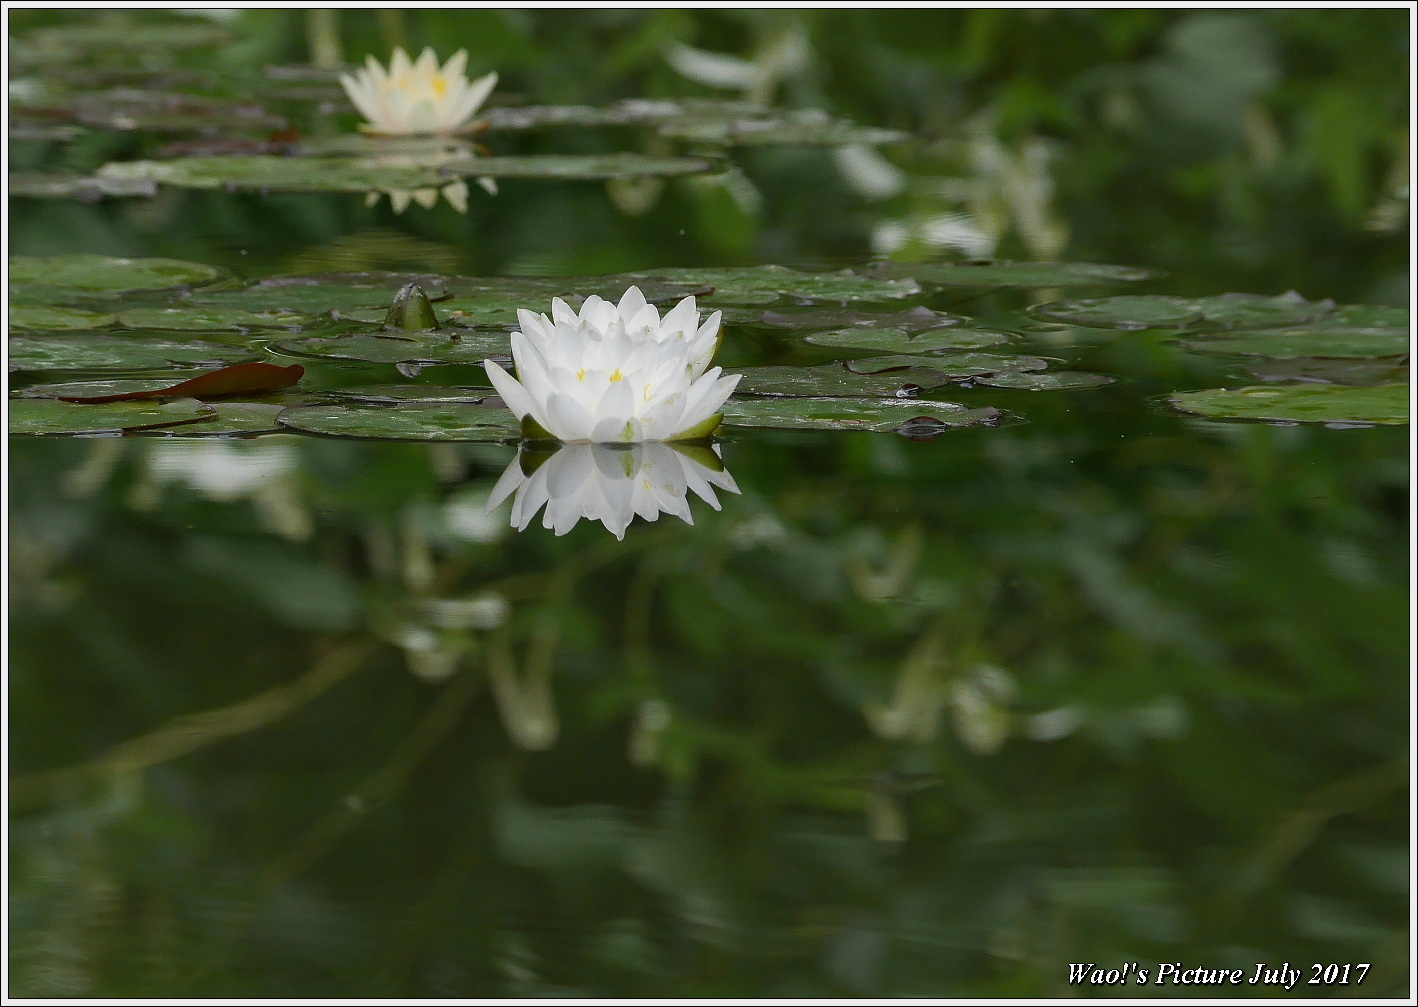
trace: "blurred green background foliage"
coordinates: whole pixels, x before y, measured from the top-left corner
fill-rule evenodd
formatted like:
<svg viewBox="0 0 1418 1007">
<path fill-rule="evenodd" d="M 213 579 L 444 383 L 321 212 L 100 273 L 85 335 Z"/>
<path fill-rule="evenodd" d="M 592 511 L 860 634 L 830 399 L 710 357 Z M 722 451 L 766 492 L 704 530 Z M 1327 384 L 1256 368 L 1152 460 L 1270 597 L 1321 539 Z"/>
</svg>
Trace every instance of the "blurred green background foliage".
<svg viewBox="0 0 1418 1007">
<path fill-rule="evenodd" d="M 1069 961 L 1239 967 L 1370 962 L 1364 985 L 1300 987 L 1323 995 L 1400 996 L 1409 990 L 1409 478 L 1406 431 L 1207 423 L 1160 410 L 1166 391 L 1226 383 L 1237 371 L 1145 335 L 1077 331 L 1041 349 L 1122 381 L 1084 394 L 961 389 L 961 402 L 995 404 L 1028 420 L 915 443 L 893 435 L 736 432 L 722 446 L 742 496 L 612 538 L 597 526 L 515 535 L 482 507 L 512 448 L 279 437 L 240 441 L 10 439 L 10 971 L 12 996 L 1064 996 Z M 482 274 L 997 254 L 1161 267 L 1176 294 L 1243 291 L 1407 304 L 1408 11 L 312 11 L 247 10 L 220 24 L 230 41 L 204 55 L 142 47 L 107 56 L 107 70 L 210 74 L 213 93 L 233 95 L 267 65 L 336 64 L 402 46 L 470 51 L 469 72 L 499 71 L 499 102 L 592 104 L 652 96 L 743 96 L 915 132 L 921 141 L 864 152 L 743 148 L 727 178 L 670 180 L 657 188 L 510 181 L 462 214 L 339 197 L 162 191 L 153 199 L 11 201 L 12 252 L 178 255 L 256 275 L 326 269 L 414 268 Z M 13 10 L 12 84 L 42 65 L 48 28 L 173 21 L 175 13 Z M 16 157 L 77 170 L 156 153 L 171 137 L 95 129 L 64 149 L 16 145 Z M 625 149 L 637 134 L 563 132 L 490 136 L 498 152 Z M 1009 291 L 932 304 L 1017 328 L 1025 298 Z M 357 117 L 338 95 L 306 132 L 353 130 Z M 1263 996 L 1249 986 L 1140 992 Z"/>
</svg>

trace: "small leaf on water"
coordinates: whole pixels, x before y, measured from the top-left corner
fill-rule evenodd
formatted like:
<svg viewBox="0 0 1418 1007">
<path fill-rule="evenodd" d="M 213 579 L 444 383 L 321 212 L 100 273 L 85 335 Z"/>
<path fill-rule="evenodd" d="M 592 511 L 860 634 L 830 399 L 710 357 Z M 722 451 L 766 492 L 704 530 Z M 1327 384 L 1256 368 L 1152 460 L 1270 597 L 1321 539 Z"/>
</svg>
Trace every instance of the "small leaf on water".
<svg viewBox="0 0 1418 1007">
<path fill-rule="evenodd" d="M 304 368 L 298 364 L 285 367 L 257 362 L 249 362 L 221 368 L 163 388 L 132 391 L 93 396 L 58 396 L 62 401 L 95 404 L 133 400 L 180 397 L 189 397 L 197 399 L 221 397 L 242 394 L 255 394 L 282 389 L 296 384 L 304 373 Z"/>
<path fill-rule="evenodd" d="M 439 328 L 438 320 L 427 293 L 416 283 L 409 283 L 402 287 L 396 294 L 384 319 L 383 328 L 387 330 L 406 331 L 425 331 Z"/>
</svg>

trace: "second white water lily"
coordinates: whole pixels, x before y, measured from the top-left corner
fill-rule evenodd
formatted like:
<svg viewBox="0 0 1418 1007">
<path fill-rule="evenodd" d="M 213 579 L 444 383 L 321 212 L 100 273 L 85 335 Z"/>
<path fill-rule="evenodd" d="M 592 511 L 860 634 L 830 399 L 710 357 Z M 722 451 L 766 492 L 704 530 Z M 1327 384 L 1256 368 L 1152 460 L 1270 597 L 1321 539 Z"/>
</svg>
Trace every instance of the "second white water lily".
<svg viewBox="0 0 1418 1007">
<path fill-rule="evenodd" d="M 341 83 L 351 100 L 368 121 L 368 130 L 383 134 L 420 134 L 452 132 L 464 125 L 479 109 L 497 83 L 495 72 L 471 82 L 465 77 L 466 51 L 460 50 L 440 68 L 433 50 L 426 48 L 416 62 L 411 61 L 402 48 L 395 48 L 388 70 L 371 57 L 355 75 L 341 75 Z"/>
<path fill-rule="evenodd" d="M 523 422 L 524 432 L 570 443 L 628 443 L 689 439 L 709 436 L 721 422 L 720 410 L 742 375 L 722 375 L 721 367 L 708 367 L 720 341 L 721 314 L 716 311 L 701 325 L 694 297 L 685 298 L 664 316 L 632 285 L 617 305 L 592 294 L 577 313 L 559 298 L 553 300 L 551 318 L 523 309 L 518 312 L 520 329 L 511 335 L 516 378 L 493 361 L 485 361 L 486 371 L 505 403 Z"/>
</svg>

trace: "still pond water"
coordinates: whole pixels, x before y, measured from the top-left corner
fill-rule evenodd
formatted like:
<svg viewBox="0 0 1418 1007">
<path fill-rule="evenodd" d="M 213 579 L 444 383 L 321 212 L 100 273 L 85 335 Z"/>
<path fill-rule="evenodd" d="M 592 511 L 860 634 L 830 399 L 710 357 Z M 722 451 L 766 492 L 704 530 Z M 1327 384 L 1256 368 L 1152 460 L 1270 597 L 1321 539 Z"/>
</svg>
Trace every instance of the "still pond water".
<svg viewBox="0 0 1418 1007">
<path fill-rule="evenodd" d="M 360 273 L 297 281 L 220 269 L 147 279 L 93 259 L 12 261 L 9 682 L 11 995 L 30 996 L 1041 996 L 1070 994 L 1069 963 L 1115 968 L 1299 969 L 1297 995 L 1403 995 L 1408 976 L 1408 509 L 1406 313 L 1289 298 L 1173 299 L 1186 285 L 1126 268 L 865 265 L 852 272 L 666 270 L 580 281 Z M 549 311 L 552 293 L 617 295 L 633 281 L 666 308 L 687 293 L 726 313 L 721 365 L 747 374 L 713 447 L 522 451 L 477 361 L 504 351 L 512 307 Z M 299 384 L 249 401 L 60 404 L 46 385 L 80 382 L 79 395 L 164 387 L 217 365 L 257 359 L 305 368 Z M 430 292 L 440 330 L 381 329 L 391 299 L 411 279 Z M 265 197 L 211 191 L 185 232 L 195 242 Z M 1280 396 L 1175 398 L 1172 393 L 1248 386 L 1295 389 Z M 1327 964 L 1367 964 L 1362 983 L 1326 982 Z M 1275 988 L 1246 984 L 1205 995 L 1265 995 Z"/>
</svg>

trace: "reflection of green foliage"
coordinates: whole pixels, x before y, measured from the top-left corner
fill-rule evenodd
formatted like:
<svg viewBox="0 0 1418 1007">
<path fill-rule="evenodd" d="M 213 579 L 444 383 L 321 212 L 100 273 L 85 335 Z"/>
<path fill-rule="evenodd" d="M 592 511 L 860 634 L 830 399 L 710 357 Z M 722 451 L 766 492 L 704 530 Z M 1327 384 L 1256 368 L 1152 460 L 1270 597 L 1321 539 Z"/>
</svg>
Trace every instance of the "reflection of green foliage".
<svg viewBox="0 0 1418 1007">
<path fill-rule="evenodd" d="M 514 535 L 482 505 L 513 449 L 501 444 L 371 443 L 340 437 L 13 439 L 10 448 L 10 966 L 14 996 L 1064 996 L 1068 961 L 1372 961 L 1362 994 L 1399 996 L 1408 988 L 1408 471 L 1403 430 L 1204 423 L 1155 407 L 1171 389 L 1223 386 L 1242 365 L 1170 346 L 1166 333 L 1020 325 L 1021 296 L 943 292 L 928 303 L 1018 331 L 1029 353 L 1070 353 L 1081 372 L 1019 354 L 934 356 L 1008 387 L 949 390 L 967 409 L 1019 409 L 1029 422 L 959 429 L 920 443 L 883 433 L 728 431 L 723 458 L 744 493 L 694 520 L 632 525 L 622 544 L 595 527 Z M 929 188 L 959 164 L 966 118 L 1016 151 L 1055 138 L 1053 210 L 1068 223 L 1068 256 L 1170 269 L 1179 297 L 1239 289 L 1396 302 L 1406 290 L 1406 241 L 1363 226 L 1405 146 L 1404 23 L 1390 11 L 346 11 L 249 10 L 228 28 L 231 44 L 130 45 L 136 26 L 174 23 L 168 11 L 109 11 L 16 48 L 18 66 L 57 91 L 140 86 L 155 72 L 218 97 L 258 101 L 315 135 L 353 125 L 310 118 L 307 91 L 338 102 L 328 71 L 264 68 L 428 44 L 502 73 L 506 99 L 583 105 L 712 91 L 677 74 L 664 55 L 675 45 L 734 56 L 749 93 L 927 137 L 927 147 L 887 152 Z M 308 269 L 591 274 L 701 263 L 860 261 L 880 216 L 933 212 L 930 193 L 908 188 L 869 213 L 820 149 L 736 149 L 741 172 L 640 191 L 512 182 L 461 217 L 438 208 L 397 217 L 345 197 L 176 192 L 94 205 L 20 198 L 8 221 L 17 254 L 96 253 L 219 261 L 245 278 Z M 378 275 L 356 288 L 273 279 L 134 298 L 142 323 L 286 309 L 304 325 L 330 309 L 369 312 L 349 330 L 380 324 L 394 289 L 429 277 Z M 12 366 L 153 369 L 242 358 L 256 342 L 77 330 L 11 339 Z M 160 157 L 155 137 L 89 126 L 82 134 L 13 142 L 14 167 L 89 174 L 110 160 Z M 836 353 L 766 329 L 759 306 L 726 350 L 777 368 Z M 606 153 L 602 138 L 570 127 L 487 135 L 498 154 Z M 463 416 L 480 405 L 403 402 L 371 383 L 379 419 Z M 392 368 L 310 360 L 306 386 L 393 379 Z M 1125 379 L 1097 391 L 1029 395 L 1030 383 L 1094 372 Z M 545 306 L 560 285 L 520 278 L 485 319 L 503 325 L 509 299 Z M 81 20 L 74 11 L 15 10 L 17 36 Z M 434 304 L 440 319 L 507 293 L 494 283 Z M 762 305 L 783 289 L 725 269 L 741 302 Z M 1285 361 L 1285 377 L 1338 380 L 1335 361 Z M 898 388 L 915 373 L 855 374 L 829 363 L 851 385 Z M 833 280 L 823 296 L 848 300 L 892 273 Z M 1365 308 L 1342 325 L 1393 331 L 1407 322 Z M 765 68 L 794 38 L 807 40 L 802 63 Z M 192 425 L 269 424 L 267 408 Z M 364 241 L 376 224 L 397 224 L 406 242 Z M 1050 285 L 1059 266 L 1008 266 Z M 259 97 L 224 92 L 259 72 Z M 29 314 L 37 329 L 89 319 Z M 932 267 L 941 286 L 976 267 Z"/>
<path fill-rule="evenodd" d="M 1324 958 L 1341 930 L 1353 957 L 1375 963 L 1371 990 L 1392 993 L 1405 981 L 1405 687 L 1402 433 L 1241 427 L 1197 437 L 1167 415 L 1108 418 L 1043 403 L 1027 425 L 953 433 L 925 444 L 837 434 L 732 440 L 725 455 L 745 495 L 695 521 L 633 528 L 622 547 L 596 529 L 508 538 L 471 518 L 506 449 L 268 441 L 221 447 L 267 467 L 242 490 L 201 489 L 201 462 L 164 463 L 166 445 L 14 444 L 17 607 L 12 624 L 12 758 L 16 774 L 79 763 L 145 731 L 186 740 L 194 754 L 133 775 L 92 775 L 64 790 L 18 789 L 30 810 L 11 837 L 15 989 L 80 993 L 504 995 L 535 993 L 749 995 L 1063 993 L 1064 962 L 1097 958 Z M 318 694 L 307 634 L 345 633 L 363 622 L 388 641 Z M 401 673 L 398 648 L 427 655 L 452 660 L 440 686 Z M 203 709 L 186 732 L 158 726 Z M 242 721 L 279 702 L 279 720 Z"/>
</svg>

